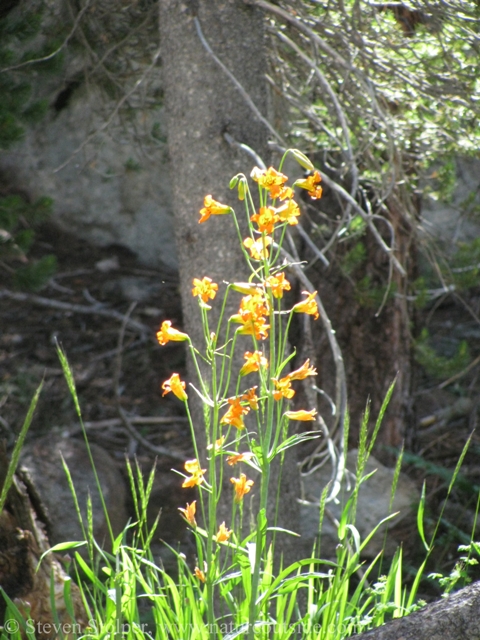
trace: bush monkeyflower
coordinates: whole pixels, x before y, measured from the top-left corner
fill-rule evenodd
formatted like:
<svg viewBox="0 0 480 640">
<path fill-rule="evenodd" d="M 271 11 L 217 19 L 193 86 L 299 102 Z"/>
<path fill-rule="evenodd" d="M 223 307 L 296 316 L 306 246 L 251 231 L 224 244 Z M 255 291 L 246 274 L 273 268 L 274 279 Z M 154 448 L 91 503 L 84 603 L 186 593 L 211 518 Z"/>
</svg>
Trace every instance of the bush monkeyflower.
<svg viewBox="0 0 480 640">
<path fill-rule="evenodd" d="M 272 234 L 274 230 L 274 225 L 280 218 L 275 214 L 275 210 L 270 207 L 260 207 L 259 212 L 251 216 L 250 220 L 257 223 L 258 227 L 258 231 L 263 233 Z"/>
<path fill-rule="evenodd" d="M 302 380 L 309 376 L 317 375 L 317 369 L 310 365 L 310 359 L 307 359 L 303 365 L 298 369 L 290 373 L 287 377 L 291 380 Z"/>
<path fill-rule="evenodd" d="M 245 462 L 250 461 L 253 457 L 253 453 L 251 452 L 243 452 L 245 453 L 234 454 L 236 455 L 231 455 L 227 457 L 227 462 L 229 466 L 233 466 L 238 463 L 241 462 Z"/>
<path fill-rule="evenodd" d="M 234 483 L 235 497 L 235 502 L 240 503 L 245 495 L 250 492 L 251 489 L 254 484 L 253 480 L 248 480 L 245 474 L 241 473 L 239 478 L 229 478 L 233 485 Z"/>
<path fill-rule="evenodd" d="M 247 350 L 244 354 L 245 363 L 239 372 L 239 376 L 244 376 L 250 373 L 254 372 L 259 371 L 261 366 L 267 368 L 269 363 L 266 357 L 260 351 L 256 351 L 252 353 Z"/>
<path fill-rule="evenodd" d="M 258 409 L 258 398 L 255 391 L 257 388 L 257 386 L 255 386 L 245 392 L 246 393 L 241 396 L 241 401 L 246 401 L 251 409 L 257 411 Z"/>
<path fill-rule="evenodd" d="M 201 469 L 200 465 L 197 459 L 193 459 L 185 462 L 184 467 L 187 472 L 191 474 L 191 478 L 186 478 L 182 484 L 182 488 L 188 488 L 200 485 L 204 480 L 203 476 L 207 469 Z"/>
<path fill-rule="evenodd" d="M 195 518 L 196 508 L 196 499 L 191 504 L 187 503 L 185 508 L 177 508 L 182 514 L 191 526 L 196 527 L 197 525 Z"/>
<path fill-rule="evenodd" d="M 263 294 L 262 288 L 261 290 L 258 285 L 252 283 L 244 282 L 238 282 L 230 284 L 233 290 L 246 295 L 250 294 L 253 295 L 257 294 L 258 295 Z"/>
<path fill-rule="evenodd" d="M 269 254 L 268 252 L 268 248 L 272 243 L 272 238 L 268 236 L 264 236 L 256 240 L 248 236 L 243 242 L 244 245 L 250 252 L 252 259 L 257 260 L 262 260 L 268 258 Z"/>
<path fill-rule="evenodd" d="M 297 219 L 300 215 L 300 210 L 298 205 L 293 199 L 289 199 L 287 202 L 280 207 L 275 209 L 275 213 L 277 214 L 279 221 L 283 222 L 287 222 L 289 225 L 293 226 L 298 224 L 298 219 Z"/>
<path fill-rule="evenodd" d="M 232 208 L 217 201 L 213 199 L 211 195 L 206 195 L 204 199 L 204 207 L 200 211 L 201 219 L 200 217 L 199 223 L 203 223 L 209 219 L 211 215 L 218 215 L 227 214 L 232 212 Z"/>
<path fill-rule="evenodd" d="M 194 278 L 193 283 L 192 296 L 199 296 L 204 303 L 208 303 L 209 299 L 213 300 L 215 297 L 218 290 L 218 284 L 214 283 L 210 277 L 205 277 L 201 280 Z"/>
<path fill-rule="evenodd" d="M 292 311 L 298 313 L 305 313 L 311 315 L 313 315 L 315 320 L 318 319 L 319 315 L 318 307 L 315 298 L 317 294 L 317 290 L 312 293 L 305 291 L 301 293 L 307 295 L 306 299 L 298 303 L 293 307 Z"/>
<path fill-rule="evenodd" d="M 285 275 L 282 271 L 275 276 L 269 276 L 266 280 L 266 285 L 271 288 L 273 296 L 278 299 L 283 297 L 283 291 L 292 289 L 290 283 L 285 277 Z"/>
<path fill-rule="evenodd" d="M 220 438 L 215 441 L 215 445 L 211 444 L 207 445 L 207 450 L 212 450 L 214 447 L 215 451 L 220 451 L 223 445 L 225 440 L 225 436 L 221 436 Z"/>
<path fill-rule="evenodd" d="M 250 175 L 252 179 L 258 183 L 262 187 L 268 190 L 272 199 L 278 198 L 285 188 L 284 185 L 288 180 L 287 176 L 279 172 L 270 166 L 267 170 L 263 170 L 255 166 Z"/>
<path fill-rule="evenodd" d="M 242 417 L 250 412 L 250 407 L 245 407 L 241 405 L 241 398 L 237 397 L 238 398 L 229 398 L 227 402 L 231 405 L 220 421 L 220 424 L 229 424 L 235 427 L 240 430 L 244 429 L 245 425 Z"/>
<path fill-rule="evenodd" d="M 162 324 L 159 331 L 155 334 L 160 345 L 164 345 L 171 341 L 184 341 L 189 340 L 189 336 L 171 327 L 172 324 L 171 321 L 166 320 Z"/>
<path fill-rule="evenodd" d="M 174 393 L 176 397 L 185 402 L 188 398 L 187 394 L 185 391 L 186 383 L 181 380 L 178 373 L 173 373 L 169 379 L 163 382 L 162 387 L 164 391 L 162 395 L 163 396 L 170 392 Z"/>
<path fill-rule="evenodd" d="M 216 538 L 217 543 L 228 541 L 232 533 L 232 531 L 228 529 L 225 525 L 225 522 L 222 522 L 219 527 L 219 529 L 217 533 Z"/>
<path fill-rule="evenodd" d="M 295 391 L 291 387 L 291 379 L 287 376 L 278 380 L 272 377 L 272 380 L 276 388 L 276 390 L 273 394 L 274 399 L 278 401 L 283 397 L 287 399 L 291 399 L 295 395 Z"/>
<path fill-rule="evenodd" d="M 304 410 L 292 411 L 288 411 L 284 414 L 289 420 L 306 421 L 311 421 L 315 420 L 317 413 L 316 409 L 313 409 L 309 411 Z"/>
<path fill-rule="evenodd" d="M 321 198 L 322 194 L 322 188 L 319 184 L 321 180 L 320 173 L 315 169 L 314 173 L 309 176 L 305 179 L 297 180 L 293 185 L 307 190 L 309 194 L 312 199 L 317 199 Z"/>
<path fill-rule="evenodd" d="M 196 566 L 194 570 L 194 575 L 203 583 L 207 582 L 206 581 L 206 578 L 205 573 Z"/>
<path fill-rule="evenodd" d="M 266 322 L 265 318 L 261 317 L 257 319 L 246 317 L 244 318 L 240 316 L 240 321 L 244 326 L 237 328 L 237 333 L 243 335 L 250 335 L 254 336 L 256 340 L 265 340 L 268 336 L 268 329 L 271 327 Z"/>
</svg>

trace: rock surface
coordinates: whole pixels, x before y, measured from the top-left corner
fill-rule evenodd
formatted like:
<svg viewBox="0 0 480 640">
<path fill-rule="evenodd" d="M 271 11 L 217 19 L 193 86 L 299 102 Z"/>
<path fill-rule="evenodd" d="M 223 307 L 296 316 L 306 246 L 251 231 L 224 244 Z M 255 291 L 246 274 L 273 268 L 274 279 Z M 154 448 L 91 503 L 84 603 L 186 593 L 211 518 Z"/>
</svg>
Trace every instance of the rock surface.
<svg viewBox="0 0 480 640">
<path fill-rule="evenodd" d="M 389 538 L 386 553 L 392 553 L 401 541 L 395 538 L 395 525 L 410 514 L 420 498 L 416 485 L 405 474 L 400 473 L 394 499 L 390 507 L 392 486 L 394 477 L 394 469 L 387 468 L 372 456 L 366 463 L 364 475 L 374 474 L 360 485 L 355 525 L 363 541 L 377 525 L 380 521 L 392 513 L 400 512 L 389 524 Z M 302 536 L 312 544 L 318 538 L 319 512 L 319 499 L 324 488 L 331 479 L 331 468 L 329 464 L 311 473 L 303 475 L 302 480 L 305 499 L 301 507 Z M 353 492 L 358 451 L 353 449 L 347 453 L 346 466 L 348 470 L 343 482 L 338 504 L 331 502 L 327 503 L 328 514 L 339 521 L 344 508 Z M 322 557 L 335 557 L 335 549 L 339 542 L 337 529 L 331 518 L 326 513 L 320 536 Z M 382 526 L 364 550 L 363 556 L 372 558 L 384 547 L 385 524 Z"/>
</svg>

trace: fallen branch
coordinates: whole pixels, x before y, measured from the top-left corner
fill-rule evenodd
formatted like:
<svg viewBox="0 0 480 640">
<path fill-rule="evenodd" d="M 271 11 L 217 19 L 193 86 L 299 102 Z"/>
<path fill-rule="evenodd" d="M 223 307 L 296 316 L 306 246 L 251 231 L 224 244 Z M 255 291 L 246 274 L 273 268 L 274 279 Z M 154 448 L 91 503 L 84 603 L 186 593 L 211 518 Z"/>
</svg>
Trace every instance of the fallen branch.
<svg viewBox="0 0 480 640">
<path fill-rule="evenodd" d="M 121 322 L 125 320 L 126 316 L 120 312 L 95 305 L 88 306 L 84 305 L 68 303 L 32 294 L 20 292 L 14 292 L 7 289 L 0 289 L 0 299 L 7 298 L 21 302 L 29 302 L 38 306 L 72 312 L 81 314 L 98 315 L 115 319 Z M 152 330 L 146 325 L 140 322 L 127 318 L 127 326 L 141 333 L 143 337 L 152 334 Z"/>
</svg>

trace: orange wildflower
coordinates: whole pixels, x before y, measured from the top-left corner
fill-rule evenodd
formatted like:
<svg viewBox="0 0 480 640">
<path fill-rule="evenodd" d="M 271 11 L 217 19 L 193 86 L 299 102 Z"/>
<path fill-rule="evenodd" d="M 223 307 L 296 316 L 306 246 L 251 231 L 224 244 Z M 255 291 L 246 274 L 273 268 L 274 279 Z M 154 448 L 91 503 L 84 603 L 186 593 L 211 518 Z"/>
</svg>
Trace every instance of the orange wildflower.
<svg viewBox="0 0 480 640">
<path fill-rule="evenodd" d="M 228 541 L 232 533 L 232 531 L 228 529 L 225 525 L 225 522 L 222 522 L 219 527 L 219 529 L 216 536 L 216 540 L 218 543 Z"/>
<path fill-rule="evenodd" d="M 206 578 L 205 573 L 196 566 L 194 570 L 194 575 L 203 583 L 207 582 L 206 581 Z"/>
<path fill-rule="evenodd" d="M 242 398 L 229 398 L 227 402 L 231 405 L 220 421 L 220 424 L 229 424 L 235 427 L 240 430 L 246 428 L 242 417 L 250 411 L 250 407 L 243 407 L 240 402 Z"/>
<path fill-rule="evenodd" d="M 245 452 L 240 454 L 232 455 L 227 457 L 227 462 L 229 466 L 233 466 L 238 463 L 251 460 L 253 456 L 253 452 Z"/>
<path fill-rule="evenodd" d="M 250 220 L 257 223 L 259 231 L 263 233 L 272 234 L 274 230 L 274 225 L 280 218 L 275 214 L 275 210 L 270 207 L 261 207 L 258 213 L 251 216 Z"/>
<path fill-rule="evenodd" d="M 302 380 L 309 376 L 317 375 L 317 370 L 312 366 L 310 366 L 310 359 L 307 359 L 303 365 L 298 369 L 290 373 L 287 377 L 291 380 Z"/>
<path fill-rule="evenodd" d="M 252 372 L 260 371 L 260 366 L 268 367 L 268 361 L 266 357 L 260 351 L 256 351 L 252 353 L 248 351 L 244 354 L 245 363 L 239 372 L 239 376 L 244 376 Z"/>
<path fill-rule="evenodd" d="M 164 389 L 162 396 L 165 396 L 168 392 L 173 392 L 176 397 L 183 401 L 187 400 L 188 397 L 185 391 L 186 383 L 181 380 L 178 373 L 173 373 L 169 379 L 163 382 L 162 389 Z"/>
<path fill-rule="evenodd" d="M 160 345 L 164 345 L 171 341 L 184 341 L 189 339 L 188 335 L 177 330 L 171 327 L 172 322 L 167 320 L 163 322 L 159 330 L 156 334 L 157 339 Z"/>
<path fill-rule="evenodd" d="M 285 188 L 284 185 L 288 178 L 288 177 L 274 169 L 273 167 L 269 167 L 269 169 L 265 170 L 255 167 L 250 174 L 252 179 L 258 183 L 259 185 L 268 190 L 272 199 L 279 197 L 282 192 Z"/>
<path fill-rule="evenodd" d="M 203 474 L 206 472 L 206 469 L 201 469 L 200 465 L 197 459 L 193 459 L 185 462 L 184 467 L 187 472 L 191 474 L 191 477 L 185 479 L 182 485 L 183 488 L 188 488 L 200 485 L 204 480 Z"/>
<path fill-rule="evenodd" d="M 287 376 L 279 380 L 272 378 L 272 382 L 273 380 L 276 390 L 273 394 L 274 399 L 278 401 L 283 397 L 290 399 L 295 395 L 295 391 L 291 387 L 291 383 L 290 378 Z"/>
<path fill-rule="evenodd" d="M 243 327 L 237 329 L 237 333 L 244 335 L 253 335 L 256 340 L 265 340 L 268 336 L 268 329 L 271 327 L 266 322 L 265 318 L 261 317 L 257 319 L 251 318 L 247 316 L 245 317 L 241 317 L 240 321 L 243 325 Z"/>
<path fill-rule="evenodd" d="M 316 169 L 313 174 L 309 175 L 306 179 L 298 180 L 293 185 L 307 190 L 309 194 L 312 199 L 317 199 L 321 198 L 322 194 L 322 188 L 319 184 L 321 180 L 320 174 Z"/>
<path fill-rule="evenodd" d="M 250 252 L 252 259 L 257 260 L 267 259 L 269 255 L 268 250 L 268 246 L 272 244 L 272 238 L 268 236 L 264 236 L 256 240 L 252 239 L 251 237 L 247 237 L 243 242 L 244 245 Z"/>
<path fill-rule="evenodd" d="M 313 409 L 309 411 L 303 410 L 293 411 L 289 411 L 285 412 L 285 416 L 290 420 L 307 421 L 314 421 L 317 413 L 316 409 Z"/>
<path fill-rule="evenodd" d="M 292 226 L 298 224 L 298 219 L 297 219 L 300 215 L 300 210 L 298 205 L 293 199 L 289 199 L 285 204 L 280 207 L 275 209 L 276 214 L 278 215 L 278 219 L 282 222 L 286 222 Z"/>
<path fill-rule="evenodd" d="M 191 504 L 187 503 L 185 508 L 178 508 L 178 509 L 189 523 L 191 525 L 196 528 L 197 524 L 195 519 L 196 507 L 196 501 L 194 500 Z"/>
<path fill-rule="evenodd" d="M 201 300 L 205 303 L 207 303 L 209 299 L 214 299 L 218 290 L 218 284 L 214 283 L 209 277 L 205 277 L 201 280 L 194 278 L 193 283 L 192 296 L 200 296 Z"/>
<path fill-rule="evenodd" d="M 305 291 L 301 293 L 307 295 L 307 298 L 301 302 L 295 305 L 292 310 L 297 313 L 305 313 L 311 315 L 313 315 L 315 320 L 319 318 L 319 313 L 317 304 L 315 300 L 315 296 L 317 295 L 317 290 L 312 293 Z"/>
<path fill-rule="evenodd" d="M 247 480 L 246 475 L 241 473 L 239 478 L 229 478 L 233 485 L 234 483 L 235 497 L 235 502 L 241 502 L 245 494 L 249 493 L 254 483 L 252 480 Z"/>
<path fill-rule="evenodd" d="M 246 393 L 241 396 L 241 401 L 246 401 L 250 407 L 252 409 L 256 411 L 258 410 L 258 398 L 255 392 L 257 388 L 257 386 L 255 386 L 245 392 Z"/>
<path fill-rule="evenodd" d="M 209 219 L 211 215 L 218 215 L 227 214 L 232 211 L 231 207 L 214 200 L 211 195 L 206 195 L 204 199 L 204 207 L 200 211 L 201 217 L 198 223 L 202 223 Z"/>
<path fill-rule="evenodd" d="M 268 330 L 270 327 L 263 316 L 269 314 L 269 308 L 268 301 L 264 296 L 263 292 L 249 295 L 242 298 L 240 306 L 239 313 L 231 316 L 230 321 L 236 322 L 244 325 L 236 331 L 243 335 L 254 335 L 257 340 L 268 337 Z"/>
<path fill-rule="evenodd" d="M 288 280 L 285 279 L 285 275 L 282 271 L 275 276 L 269 276 L 266 281 L 267 286 L 271 288 L 273 296 L 278 299 L 283 297 L 283 290 L 290 290 L 291 286 Z"/>
</svg>

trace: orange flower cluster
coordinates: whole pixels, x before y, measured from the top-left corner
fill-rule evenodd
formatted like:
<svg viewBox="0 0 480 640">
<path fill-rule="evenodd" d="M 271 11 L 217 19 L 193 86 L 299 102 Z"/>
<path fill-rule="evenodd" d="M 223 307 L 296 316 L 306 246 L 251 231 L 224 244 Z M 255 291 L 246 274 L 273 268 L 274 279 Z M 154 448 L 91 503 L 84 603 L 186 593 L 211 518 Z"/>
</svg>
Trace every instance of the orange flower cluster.
<svg viewBox="0 0 480 640">
<path fill-rule="evenodd" d="M 200 465 L 197 459 L 193 459 L 185 462 L 184 467 L 187 472 L 191 474 L 191 477 L 185 479 L 182 485 L 183 488 L 189 488 L 200 485 L 204 480 L 204 474 L 206 471 L 206 469 L 201 469 Z"/>
<path fill-rule="evenodd" d="M 243 326 L 236 330 L 239 334 L 246 335 L 253 335 L 256 340 L 263 340 L 267 338 L 270 325 L 266 324 L 266 317 L 269 313 L 269 305 L 268 300 L 260 290 L 259 292 L 246 296 L 242 298 L 238 314 L 231 316 L 230 320 Z"/>
</svg>

